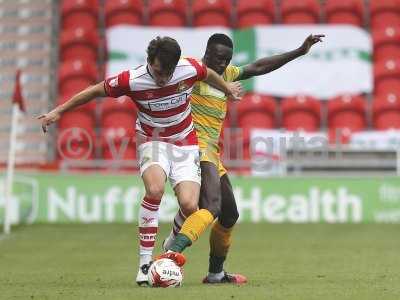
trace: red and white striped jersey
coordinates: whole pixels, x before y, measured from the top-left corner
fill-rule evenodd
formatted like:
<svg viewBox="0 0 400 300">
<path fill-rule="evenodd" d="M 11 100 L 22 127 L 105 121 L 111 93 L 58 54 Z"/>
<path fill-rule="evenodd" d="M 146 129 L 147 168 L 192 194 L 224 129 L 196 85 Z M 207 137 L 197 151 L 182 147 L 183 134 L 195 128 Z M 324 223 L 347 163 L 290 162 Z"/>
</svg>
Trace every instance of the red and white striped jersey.
<svg viewBox="0 0 400 300">
<path fill-rule="evenodd" d="M 194 59 L 189 58 L 179 59 L 179 61 L 171 79 L 166 86 L 162 87 L 157 86 L 150 73 L 147 66 L 140 66 L 133 70 L 124 71 L 116 76 L 105 79 L 104 86 L 106 94 L 111 97 L 119 97 L 125 95 L 129 96 L 136 104 L 138 108 L 138 117 L 136 123 L 136 130 L 140 135 L 144 136 L 146 141 L 155 140 L 165 141 L 179 145 L 197 145 L 197 139 L 192 120 L 190 101 L 190 96 L 195 82 L 205 79 L 207 75 L 207 69 L 204 64 Z"/>
</svg>

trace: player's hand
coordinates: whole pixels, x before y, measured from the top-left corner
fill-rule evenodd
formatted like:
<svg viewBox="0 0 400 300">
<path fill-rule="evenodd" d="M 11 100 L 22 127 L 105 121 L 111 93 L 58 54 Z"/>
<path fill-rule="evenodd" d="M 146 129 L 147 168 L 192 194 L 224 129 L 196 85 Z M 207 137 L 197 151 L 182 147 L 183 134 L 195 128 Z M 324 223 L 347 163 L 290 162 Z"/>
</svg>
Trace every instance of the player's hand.
<svg viewBox="0 0 400 300">
<path fill-rule="evenodd" d="M 307 54 L 312 46 L 319 42 L 322 42 L 322 38 L 326 36 L 322 34 L 312 35 L 314 34 L 312 34 L 308 36 L 303 43 L 300 48 L 302 55 Z"/>
<path fill-rule="evenodd" d="M 47 132 L 47 128 L 50 124 L 54 123 L 60 118 L 60 114 L 56 111 L 52 111 L 46 114 L 40 115 L 40 116 L 36 118 L 41 121 L 42 125 L 42 129 L 45 134 Z"/>
<path fill-rule="evenodd" d="M 229 88 L 231 92 L 230 93 L 228 96 L 230 98 L 235 101 L 240 101 L 244 93 L 244 90 L 242 84 L 238 81 L 235 82 L 232 82 L 228 83 Z"/>
</svg>

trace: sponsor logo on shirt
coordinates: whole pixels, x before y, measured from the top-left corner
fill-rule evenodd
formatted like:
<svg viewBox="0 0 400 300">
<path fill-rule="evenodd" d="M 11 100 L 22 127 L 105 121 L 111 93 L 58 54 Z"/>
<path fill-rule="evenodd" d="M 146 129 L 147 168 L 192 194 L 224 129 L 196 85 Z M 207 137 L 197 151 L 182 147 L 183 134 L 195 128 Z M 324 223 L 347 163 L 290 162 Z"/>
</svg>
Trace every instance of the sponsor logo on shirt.
<svg viewBox="0 0 400 300">
<path fill-rule="evenodd" d="M 183 81 L 179 83 L 177 89 L 178 92 L 182 92 L 188 89 L 190 86 Z"/>
<path fill-rule="evenodd" d="M 176 96 L 149 103 L 148 104 L 150 110 L 153 111 L 162 111 L 172 109 L 180 106 L 186 102 L 189 95 L 185 94 L 181 94 L 181 95 Z"/>
</svg>

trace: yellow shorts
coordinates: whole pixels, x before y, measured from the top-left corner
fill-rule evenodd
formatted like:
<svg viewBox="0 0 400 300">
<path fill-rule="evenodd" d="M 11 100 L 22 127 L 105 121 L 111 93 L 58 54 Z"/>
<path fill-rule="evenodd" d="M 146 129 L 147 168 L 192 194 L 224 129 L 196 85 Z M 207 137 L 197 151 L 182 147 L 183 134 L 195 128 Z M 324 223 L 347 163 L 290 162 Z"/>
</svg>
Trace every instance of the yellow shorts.
<svg viewBox="0 0 400 300">
<path fill-rule="evenodd" d="M 227 171 L 223 165 L 220 158 L 220 154 L 215 152 L 211 152 L 203 151 L 203 149 L 200 149 L 200 161 L 207 161 L 215 164 L 217 168 L 220 177 L 221 177 L 227 173 Z"/>
</svg>

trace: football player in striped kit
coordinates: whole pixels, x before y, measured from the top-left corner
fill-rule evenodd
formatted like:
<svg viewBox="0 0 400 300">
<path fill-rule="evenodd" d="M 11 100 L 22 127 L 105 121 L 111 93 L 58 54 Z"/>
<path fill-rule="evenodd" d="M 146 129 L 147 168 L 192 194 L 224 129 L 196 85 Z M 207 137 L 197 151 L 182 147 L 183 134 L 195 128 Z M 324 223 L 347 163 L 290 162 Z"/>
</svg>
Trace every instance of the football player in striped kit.
<svg viewBox="0 0 400 300">
<path fill-rule="evenodd" d="M 234 98 L 238 98 L 241 93 L 240 84 L 228 84 L 214 71 L 206 67 L 203 63 L 190 58 L 181 58 L 181 50 L 179 44 L 173 39 L 169 37 L 157 37 L 150 42 L 147 49 L 147 64 L 123 72 L 85 89 L 48 113 L 38 117 L 42 123 L 43 132 L 46 132 L 49 125 L 57 121 L 63 113 L 85 104 L 99 97 L 112 97 L 116 98 L 124 95 L 129 96 L 138 108 L 138 113 L 136 125 L 136 142 L 138 147 L 140 171 L 145 187 L 145 195 L 140 208 L 139 229 L 140 250 L 139 269 L 136 280 L 138 284 L 147 283 L 146 273 L 149 265 L 158 227 L 158 210 L 164 191 L 166 179 L 169 179 L 177 197 L 182 212 L 186 215 L 190 215 L 198 210 L 198 203 L 201 179 L 199 161 L 199 149 L 198 142 L 192 119 L 190 99 L 192 90 L 195 83 L 202 80 L 207 82 Z M 171 253 L 169 257 L 179 261 L 179 253 Z"/>
</svg>

